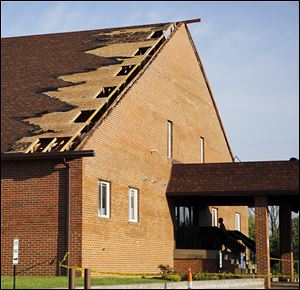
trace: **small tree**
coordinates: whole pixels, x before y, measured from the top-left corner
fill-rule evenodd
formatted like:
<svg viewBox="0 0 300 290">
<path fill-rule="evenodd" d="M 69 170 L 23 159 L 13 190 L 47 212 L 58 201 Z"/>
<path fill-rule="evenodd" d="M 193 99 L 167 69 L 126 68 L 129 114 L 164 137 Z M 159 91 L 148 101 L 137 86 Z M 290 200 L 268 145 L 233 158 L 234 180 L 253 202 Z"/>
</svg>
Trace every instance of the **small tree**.
<svg viewBox="0 0 300 290">
<path fill-rule="evenodd" d="M 298 216 L 293 218 L 292 221 L 292 250 L 294 254 L 294 261 L 298 261 L 298 263 L 294 263 L 294 267 L 296 272 L 299 274 L 299 214 Z"/>
<path fill-rule="evenodd" d="M 279 216 L 279 206 L 269 206 L 268 209 L 269 224 L 270 230 L 270 234 L 269 238 L 270 242 L 270 256 L 273 257 L 280 258 L 280 239 Z M 294 261 L 299 261 L 299 215 L 292 217 L 292 249 L 294 256 Z M 249 208 L 248 222 L 249 228 L 249 237 L 253 240 L 255 240 L 255 208 Z M 279 262 L 274 262 L 274 260 L 271 260 L 271 264 L 272 268 L 275 272 L 279 270 Z M 256 260 L 254 254 L 250 251 L 250 260 L 252 261 Z M 297 262 L 295 265 L 295 270 L 298 272 L 299 271 Z"/>
<path fill-rule="evenodd" d="M 248 215 L 248 222 L 249 238 L 255 241 L 255 212 L 253 208 L 249 208 Z M 254 254 L 251 250 L 249 256 L 249 257 L 253 264 L 254 262 L 255 264 L 255 252 Z"/>
</svg>

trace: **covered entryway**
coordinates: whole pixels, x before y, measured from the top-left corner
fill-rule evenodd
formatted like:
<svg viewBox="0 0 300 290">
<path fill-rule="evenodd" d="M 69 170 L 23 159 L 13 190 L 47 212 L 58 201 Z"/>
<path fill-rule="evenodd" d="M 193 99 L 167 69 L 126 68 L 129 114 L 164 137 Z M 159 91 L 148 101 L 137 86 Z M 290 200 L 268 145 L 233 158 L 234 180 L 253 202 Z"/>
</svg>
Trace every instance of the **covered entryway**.
<svg viewBox="0 0 300 290">
<path fill-rule="evenodd" d="M 167 191 L 167 196 L 174 211 L 180 200 L 186 202 L 188 199 L 191 203 L 199 199 L 206 204 L 223 206 L 242 205 L 255 208 L 256 245 L 256 256 L 257 274 L 266 277 L 265 282 L 266 288 L 270 288 L 270 264 L 269 241 L 268 216 L 267 210 L 269 205 L 275 205 L 279 206 L 280 212 L 280 240 L 281 260 L 281 270 L 282 274 L 292 278 L 293 272 L 293 267 L 291 245 L 291 211 L 299 212 L 299 161 L 293 159 L 289 161 L 273 161 L 229 163 L 185 164 L 173 164 L 172 171 Z M 175 227 L 175 233 L 178 233 Z"/>
</svg>

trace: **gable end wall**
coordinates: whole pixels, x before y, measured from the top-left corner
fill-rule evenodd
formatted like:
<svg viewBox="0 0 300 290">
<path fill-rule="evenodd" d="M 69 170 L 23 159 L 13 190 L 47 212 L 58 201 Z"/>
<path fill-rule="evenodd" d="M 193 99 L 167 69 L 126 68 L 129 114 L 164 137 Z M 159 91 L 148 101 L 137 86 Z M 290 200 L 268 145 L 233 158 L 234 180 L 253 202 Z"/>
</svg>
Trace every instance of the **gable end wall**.
<svg viewBox="0 0 300 290">
<path fill-rule="evenodd" d="M 141 273 L 158 273 L 158 264 L 168 264 L 173 266 L 174 250 L 173 226 L 166 194 L 167 183 L 169 179 L 172 162 L 167 157 L 167 120 L 173 121 L 173 158 L 184 163 L 198 163 L 200 159 L 199 149 L 200 136 L 205 137 L 205 162 L 233 162 L 208 89 L 187 34 L 186 28 L 181 26 L 141 76 L 126 93 L 87 142 L 83 149 L 94 149 L 96 157 L 83 160 L 83 223 L 82 262 L 83 266 L 102 271 Z M 108 219 L 98 217 L 98 179 L 111 181 L 110 218 Z M 128 186 L 139 188 L 139 223 L 128 222 Z M 242 214 L 242 231 L 247 234 L 247 208 L 232 208 L 219 212 L 225 220 L 228 213 L 227 228 L 233 228 L 233 215 L 235 210 Z"/>
</svg>

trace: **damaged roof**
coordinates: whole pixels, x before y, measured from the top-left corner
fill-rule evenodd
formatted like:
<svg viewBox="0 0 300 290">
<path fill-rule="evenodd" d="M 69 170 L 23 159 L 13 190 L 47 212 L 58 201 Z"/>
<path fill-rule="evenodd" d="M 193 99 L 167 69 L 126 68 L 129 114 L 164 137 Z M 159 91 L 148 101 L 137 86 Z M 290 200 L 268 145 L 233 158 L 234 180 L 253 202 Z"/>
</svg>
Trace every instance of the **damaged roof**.
<svg viewBox="0 0 300 290">
<path fill-rule="evenodd" d="M 6 38 L 1 38 L 1 152 L 49 152 L 75 150 L 85 136 L 97 123 L 113 101 L 117 99 L 156 53 L 175 27 L 174 22 L 157 24 L 108 29 Z"/>
</svg>

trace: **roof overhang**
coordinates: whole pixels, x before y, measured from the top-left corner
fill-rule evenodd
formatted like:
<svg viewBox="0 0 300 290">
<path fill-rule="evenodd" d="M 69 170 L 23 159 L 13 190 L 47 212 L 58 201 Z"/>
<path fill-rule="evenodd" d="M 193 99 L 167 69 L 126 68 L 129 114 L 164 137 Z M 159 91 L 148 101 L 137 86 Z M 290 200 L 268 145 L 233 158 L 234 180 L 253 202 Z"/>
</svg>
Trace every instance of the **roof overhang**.
<svg viewBox="0 0 300 290">
<path fill-rule="evenodd" d="M 173 164 L 171 175 L 167 190 L 167 197 L 175 198 L 183 202 L 188 198 L 192 200 L 197 198 L 201 198 L 201 203 L 212 205 L 241 205 L 254 206 L 255 197 L 262 196 L 268 197 L 269 204 L 274 205 L 291 204 L 294 211 L 299 211 L 299 160 L 291 161 L 269 161 L 251 162 L 229 163 L 186 164 Z"/>
<path fill-rule="evenodd" d="M 95 156 L 95 152 L 92 150 L 84 150 L 82 151 L 76 151 L 68 152 L 70 151 L 62 152 L 38 153 L 34 153 L 30 154 L 26 153 L 1 153 L 1 161 L 15 161 L 36 160 L 48 160 L 69 159 L 76 159 L 84 157 L 91 157 Z"/>
</svg>

